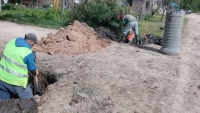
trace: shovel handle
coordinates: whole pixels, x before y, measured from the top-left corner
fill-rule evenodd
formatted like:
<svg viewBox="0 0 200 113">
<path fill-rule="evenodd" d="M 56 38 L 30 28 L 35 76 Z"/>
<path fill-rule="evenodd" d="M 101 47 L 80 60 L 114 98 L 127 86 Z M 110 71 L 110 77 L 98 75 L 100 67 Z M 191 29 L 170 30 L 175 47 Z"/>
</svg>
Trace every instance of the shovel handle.
<svg viewBox="0 0 200 113">
<path fill-rule="evenodd" d="M 38 79 L 37 74 L 35 77 L 36 87 L 38 87 Z"/>
</svg>

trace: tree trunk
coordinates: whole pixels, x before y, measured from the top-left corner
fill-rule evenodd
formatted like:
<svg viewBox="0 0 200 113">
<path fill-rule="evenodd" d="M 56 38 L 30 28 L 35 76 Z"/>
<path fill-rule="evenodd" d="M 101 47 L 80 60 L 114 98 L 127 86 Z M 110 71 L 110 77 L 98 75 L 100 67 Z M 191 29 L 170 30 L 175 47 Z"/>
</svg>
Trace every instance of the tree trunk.
<svg viewBox="0 0 200 113">
<path fill-rule="evenodd" d="M 165 11 L 163 8 L 163 12 L 161 17 L 161 21 L 162 21 Z"/>
<path fill-rule="evenodd" d="M 141 20 L 142 12 L 142 6 L 140 11 L 139 18 L 139 22 Z"/>
</svg>

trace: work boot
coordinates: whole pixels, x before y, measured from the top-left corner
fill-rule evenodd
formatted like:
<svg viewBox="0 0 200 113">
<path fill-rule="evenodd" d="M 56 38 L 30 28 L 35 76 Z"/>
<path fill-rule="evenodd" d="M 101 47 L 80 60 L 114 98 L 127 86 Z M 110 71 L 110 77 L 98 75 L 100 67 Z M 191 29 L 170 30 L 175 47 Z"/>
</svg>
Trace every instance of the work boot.
<svg viewBox="0 0 200 113">
<path fill-rule="evenodd" d="M 136 37 L 136 44 L 139 45 L 140 45 L 139 35 L 134 36 Z"/>
<path fill-rule="evenodd" d="M 122 43 L 123 43 L 123 39 L 121 39 L 117 42 Z"/>
<path fill-rule="evenodd" d="M 132 40 L 128 41 L 128 44 L 131 44 L 132 42 Z"/>
</svg>

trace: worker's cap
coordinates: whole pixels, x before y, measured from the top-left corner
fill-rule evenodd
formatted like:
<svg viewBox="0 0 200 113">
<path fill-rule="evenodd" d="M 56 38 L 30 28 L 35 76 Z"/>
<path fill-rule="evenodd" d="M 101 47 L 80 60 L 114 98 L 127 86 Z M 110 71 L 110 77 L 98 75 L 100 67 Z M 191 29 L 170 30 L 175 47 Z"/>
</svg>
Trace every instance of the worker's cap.
<svg viewBox="0 0 200 113">
<path fill-rule="evenodd" d="M 25 39 L 34 41 L 36 44 L 40 44 L 39 43 L 37 39 L 37 36 L 36 35 L 32 33 L 27 33 L 29 34 L 25 34 Z"/>
<path fill-rule="evenodd" d="M 123 14 L 120 14 L 119 17 L 120 21 L 124 16 Z"/>
</svg>

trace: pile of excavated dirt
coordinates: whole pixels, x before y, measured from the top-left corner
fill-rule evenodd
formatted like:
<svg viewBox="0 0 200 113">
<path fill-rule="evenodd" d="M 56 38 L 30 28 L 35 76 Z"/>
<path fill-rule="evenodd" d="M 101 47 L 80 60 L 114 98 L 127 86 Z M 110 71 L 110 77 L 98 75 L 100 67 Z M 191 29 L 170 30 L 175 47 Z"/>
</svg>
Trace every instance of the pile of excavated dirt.
<svg viewBox="0 0 200 113">
<path fill-rule="evenodd" d="M 104 38 L 114 40 L 112 41 L 117 41 L 116 36 L 117 35 L 113 34 L 115 33 L 106 28 L 102 27 L 99 27 L 94 29 L 96 31 L 100 38 Z"/>
<path fill-rule="evenodd" d="M 97 38 L 99 37 L 97 33 L 90 27 L 86 24 L 85 23 L 81 23 L 75 20 L 73 24 L 68 26 L 64 28 L 60 28 L 60 29 L 57 33 L 53 34 L 54 33 L 49 33 L 47 37 L 42 37 L 40 43 L 41 43 L 40 45 L 33 48 L 35 51 L 44 52 L 45 52 L 51 55 L 54 54 L 73 55 L 84 53 L 93 52 L 95 52 L 110 45 L 111 41 L 111 40 Z"/>
<path fill-rule="evenodd" d="M 162 46 L 162 38 L 158 36 L 156 36 L 153 34 L 148 34 L 144 36 L 141 40 L 141 45 L 154 44 Z"/>
</svg>

